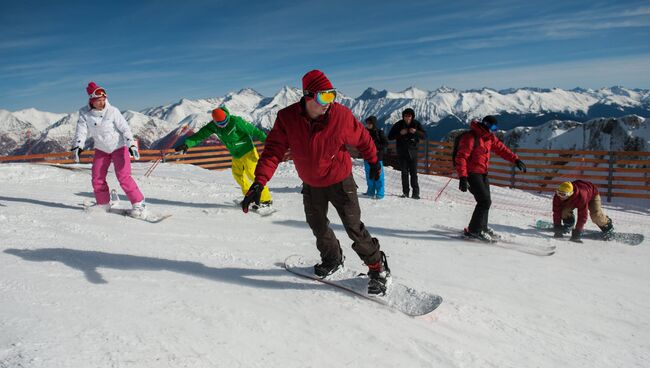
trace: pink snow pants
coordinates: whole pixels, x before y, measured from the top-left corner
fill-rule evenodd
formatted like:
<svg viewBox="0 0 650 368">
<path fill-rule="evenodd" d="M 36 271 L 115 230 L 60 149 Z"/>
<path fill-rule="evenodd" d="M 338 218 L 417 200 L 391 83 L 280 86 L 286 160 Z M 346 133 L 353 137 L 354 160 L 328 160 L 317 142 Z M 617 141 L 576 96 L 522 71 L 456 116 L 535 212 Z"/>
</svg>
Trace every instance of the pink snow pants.
<svg viewBox="0 0 650 368">
<path fill-rule="evenodd" d="M 107 173 L 111 162 L 113 162 L 116 176 L 124 192 L 132 204 L 143 201 L 144 197 L 131 175 L 131 165 L 129 152 L 127 147 L 121 147 L 111 153 L 107 153 L 96 149 L 95 150 L 92 168 L 92 184 L 97 204 L 108 204 L 110 200 L 110 196 L 108 184 L 106 180 Z"/>
</svg>

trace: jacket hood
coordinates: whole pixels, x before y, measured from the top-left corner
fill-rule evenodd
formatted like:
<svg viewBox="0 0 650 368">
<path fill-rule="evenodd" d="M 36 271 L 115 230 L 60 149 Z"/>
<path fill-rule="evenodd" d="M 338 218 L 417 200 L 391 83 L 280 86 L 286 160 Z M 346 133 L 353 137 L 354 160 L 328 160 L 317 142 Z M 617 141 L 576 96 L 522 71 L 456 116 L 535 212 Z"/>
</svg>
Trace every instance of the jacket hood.
<svg viewBox="0 0 650 368">
<path fill-rule="evenodd" d="M 480 137 L 484 137 L 493 133 L 487 130 L 484 124 L 477 120 L 473 120 L 470 124 L 471 129 L 476 135 Z"/>
</svg>

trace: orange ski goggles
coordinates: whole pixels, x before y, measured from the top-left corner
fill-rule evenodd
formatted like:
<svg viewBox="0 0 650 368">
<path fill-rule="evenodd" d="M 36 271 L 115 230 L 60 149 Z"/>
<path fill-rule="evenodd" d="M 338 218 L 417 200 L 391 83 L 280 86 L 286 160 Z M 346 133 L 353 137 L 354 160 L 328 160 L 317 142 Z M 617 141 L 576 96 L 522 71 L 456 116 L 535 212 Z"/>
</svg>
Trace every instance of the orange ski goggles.
<svg viewBox="0 0 650 368">
<path fill-rule="evenodd" d="M 305 91 L 303 92 L 305 97 L 310 97 L 315 99 L 320 105 L 325 106 L 335 101 L 337 94 L 336 89 L 327 90 L 315 92 Z"/>
</svg>

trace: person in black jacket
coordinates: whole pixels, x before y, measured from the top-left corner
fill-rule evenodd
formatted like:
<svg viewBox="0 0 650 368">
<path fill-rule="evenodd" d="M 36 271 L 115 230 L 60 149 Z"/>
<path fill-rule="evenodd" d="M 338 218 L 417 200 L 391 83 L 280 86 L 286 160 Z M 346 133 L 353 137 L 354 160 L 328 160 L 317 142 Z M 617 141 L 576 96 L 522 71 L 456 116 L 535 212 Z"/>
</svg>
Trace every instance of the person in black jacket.
<svg viewBox="0 0 650 368">
<path fill-rule="evenodd" d="M 410 184 L 412 188 L 412 193 L 411 198 L 420 200 L 417 173 L 417 164 L 418 144 L 419 140 L 425 138 L 426 134 L 420 122 L 415 119 L 414 109 L 408 108 L 402 112 L 402 119 L 394 124 L 389 133 L 388 140 L 396 140 L 397 152 L 399 158 L 402 180 L 403 198 L 409 197 L 409 173 L 410 175 Z"/>
<path fill-rule="evenodd" d="M 378 199 L 382 199 L 384 196 L 384 177 L 383 158 L 387 150 L 388 145 L 388 141 L 382 130 L 377 128 L 377 118 L 374 116 L 369 116 L 365 121 L 367 130 L 372 138 L 377 149 L 377 153 L 378 161 L 381 166 L 381 173 L 379 179 L 375 180 L 372 179 L 370 173 L 370 164 L 364 160 L 365 171 L 368 188 L 365 195 Z"/>
</svg>

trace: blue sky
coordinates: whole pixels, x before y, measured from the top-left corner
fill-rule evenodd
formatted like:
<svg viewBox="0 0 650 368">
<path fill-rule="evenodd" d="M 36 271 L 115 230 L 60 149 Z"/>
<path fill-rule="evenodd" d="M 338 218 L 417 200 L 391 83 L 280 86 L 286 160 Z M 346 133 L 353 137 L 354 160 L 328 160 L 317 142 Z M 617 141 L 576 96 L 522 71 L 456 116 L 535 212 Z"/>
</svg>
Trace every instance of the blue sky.
<svg viewBox="0 0 650 368">
<path fill-rule="evenodd" d="M 219 96 L 248 86 L 267 96 L 272 96 L 284 85 L 299 87 L 302 74 L 314 68 L 323 70 L 335 86 L 345 94 L 356 97 L 368 87 L 398 91 L 411 86 L 431 91 L 444 84 L 457 89 L 527 87 L 596 88 L 620 85 L 631 88 L 650 88 L 650 5 L 648 1 L 399 1 L 225 1 L 26 1 L 0 2 L 0 108 L 12 111 L 30 107 L 52 112 L 71 112 L 86 103 L 85 85 L 92 80 L 107 88 L 111 102 L 119 108 L 136 110 L 177 101 L 184 97 L 193 99 Z"/>
</svg>

